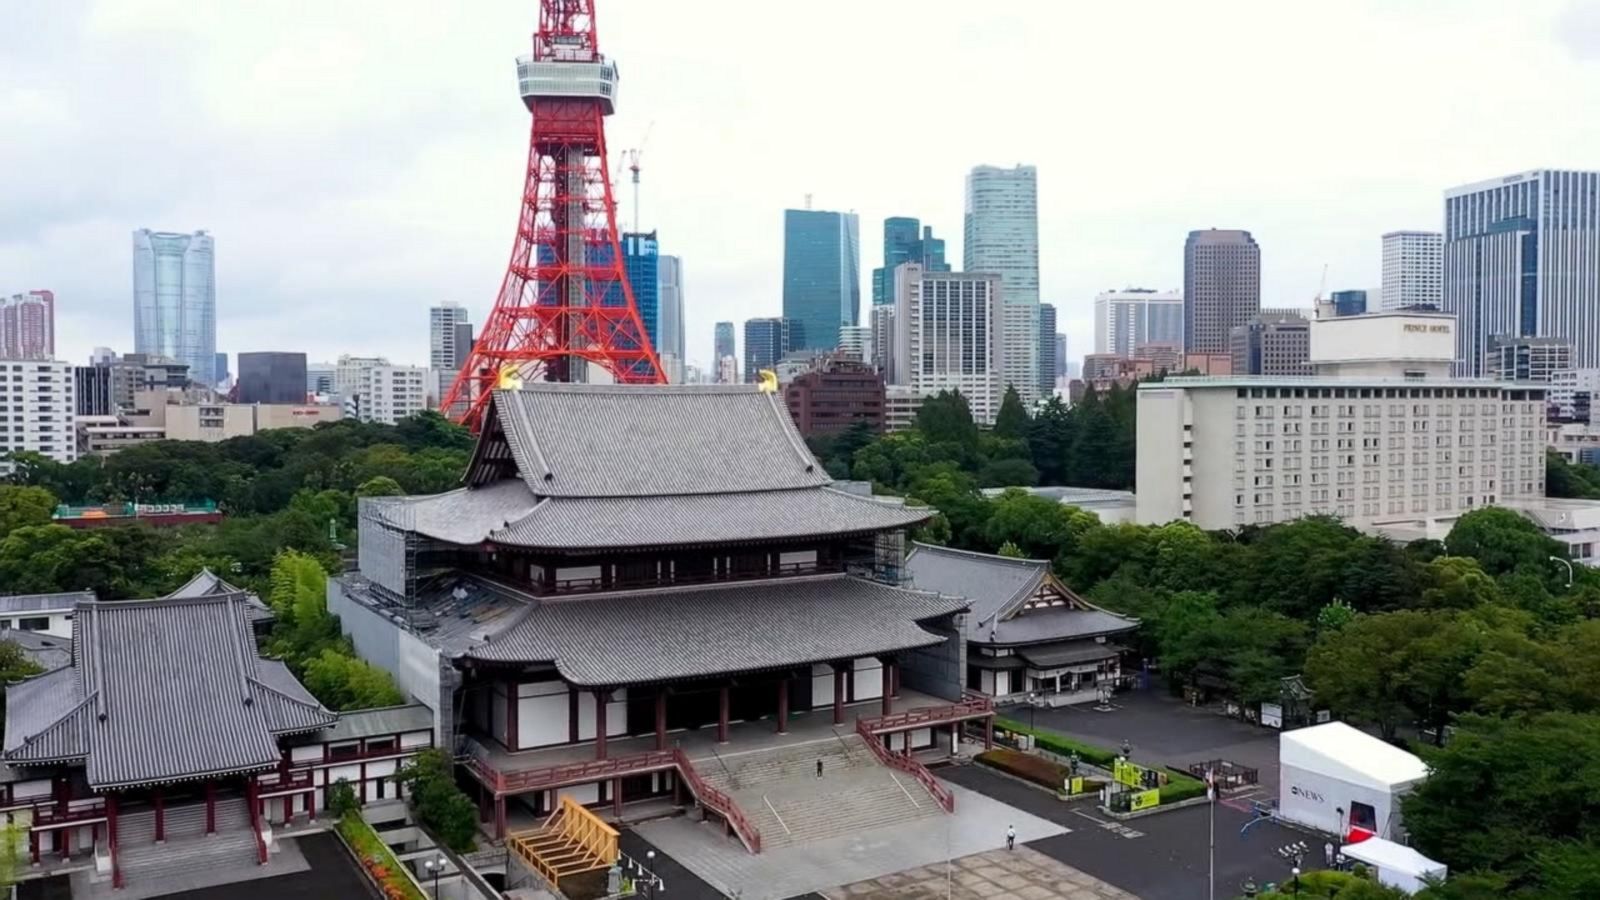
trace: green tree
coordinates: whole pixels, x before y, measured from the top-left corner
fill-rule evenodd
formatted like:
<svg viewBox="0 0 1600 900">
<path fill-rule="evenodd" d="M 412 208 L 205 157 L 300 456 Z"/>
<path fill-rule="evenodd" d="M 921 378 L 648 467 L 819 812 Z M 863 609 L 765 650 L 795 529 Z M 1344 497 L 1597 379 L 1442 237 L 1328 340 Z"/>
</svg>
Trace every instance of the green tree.
<svg viewBox="0 0 1600 900">
<path fill-rule="evenodd" d="M 1495 576 L 1520 568 L 1555 578 L 1556 572 L 1550 557 L 1567 558 L 1564 545 L 1548 537 L 1530 520 L 1511 510 L 1500 507 L 1486 507 L 1467 512 L 1458 519 L 1445 539 L 1446 548 L 1451 555 L 1474 558 L 1486 573 Z"/>
<path fill-rule="evenodd" d="M 1318 700 L 1344 718 L 1376 725 L 1386 740 L 1394 740 L 1399 725 L 1406 721 L 1410 710 L 1407 703 L 1406 680 L 1411 665 L 1413 648 L 1439 625 L 1439 614 L 1420 611 L 1400 611 L 1388 613 L 1358 615 L 1340 630 L 1324 633 L 1309 650 L 1304 667 L 1309 685 L 1317 694 Z"/>
<path fill-rule="evenodd" d="M 1545 865 L 1568 852 L 1572 842 L 1587 842 L 1600 833 L 1600 808 L 1592 799 L 1600 789 L 1600 717 L 1567 713 L 1547 713 L 1521 720 L 1465 716 L 1448 746 L 1426 754 L 1431 773 L 1403 802 L 1403 816 L 1413 844 L 1429 856 L 1447 864 L 1453 872 L 1487 871 L 1507 877 L 1509 888 L 1535 891 L 1527 896 L 1586 896 L 1538 892 L 1546 876 L 1580 885 L 1588 883 L 1594 869 L 1580 858 L 1546 871 Z"/>
<path fill-rule="evenodd" d="M 923 401 L 916 419 L 916 429 L 932 443 L 952 443 L 963 447 L 976 448 L 979 441 L 979 430 L 973 418 L 968 400 L 958 391 L 941 391 L 940 393 Z"/>
<path fill-rule="evenodd" d="M 1050 498 L 1031 495 L 1021 490 L 1008 490 L 992 502 L 992 510 L 984 527 L 984 535 L 988 548 L 996 548 L 1011 541 L 1031 558 L 1052 559 L 1076 546 L 1077 536 L 1098 526 L 1098 520 L 1094 515 L 1072 507 L 1065 506 Z"/>
<path fill-rule="evenodd" d="M 1025 459 L 1014 459 L 993 460 L 985 464 L 978 476 L 978 483 L 984 487 L 1007 487 L 1032 486 L 1038 482 L 1038 473 L 1032 463 Z"/>
<path fill-rule="evenodd" d="M 471 800 L 455 785 L 453 760 L 439 749 L 428 749 L 418 753 L 400 767 L 395 779 L 409 791 L 411 805 L 418 817 L 445 845 L 458 852 L 471 850 L 477 829 L 477 811 Z"/>
<path fill-rule="evenodd" d="M 0 485 L 0 538 L 18 528 L 46 525 L 50 524 L 57 501 L 55 496 L 47 489 L 35 486 Z"/>
<path fill-rule="evenodd" d="M 993 431 L 998 436 L 1011 439 L 1026 440 L 1030 432 L 1031 420 L 1014 385 L 1008 384 L 995 420 Z"/>
<path fill-rule="evenodd" d="M 1013 542 L 1007 541 L 997 550 L 997 554 L 1004 557 L 1022 559 L 1026 558 L 1024 552 Z"/>
<path fill-rule="evenodd" d="M 404 698 L 387 672 L 338 649 L 327 648 L 305 662 L 303 673 L 304 686 L 324 705 L 335 710 L 346 711 L 398 705 L 404 702 Z"/>
<path fill-rule="evenodd" d="M 379 475 L 371 478 L 362 483 L 356 490 L 356 497 L 382 497 L 403 495 L 405 491 L 399 483 L 392 478 L 383 475 Z"/>
<path fill-rule="evenodd" d="M 1458 556 L 1440 556 L 1426 565 L 1426 586 L 1421 596 L 1421 604 L 1426 608 L 1466 610 L 1497 602 L 1500 598 L 1498 585 L 1481 567 L 1475 559 Z"/>
</svg>

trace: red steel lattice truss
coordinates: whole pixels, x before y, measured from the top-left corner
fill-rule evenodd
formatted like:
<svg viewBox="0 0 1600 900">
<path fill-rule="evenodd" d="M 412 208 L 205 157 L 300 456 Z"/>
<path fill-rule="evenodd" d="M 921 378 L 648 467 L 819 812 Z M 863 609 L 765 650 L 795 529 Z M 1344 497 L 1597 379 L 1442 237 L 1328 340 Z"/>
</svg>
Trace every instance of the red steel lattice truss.
<svg viewBox="0 0 1600 900">
<path fill-rule="evenodd" d="M 610 101 L 601 97 L 530 93 L 524 81 L 524 99 L 532 118 L 525 184 L 513 250 L 497 300 L 469 356 L 440 405 L 447 415 L 477 431 L 492 389 L 512 369 L 521 380 L 582 381 L 578 368 L 585 365 L 602 367 L 618 383 L 663 383 L 665 378 L 629 285 L 616 218 L 603 123 Z M 598 51 L 593 0 L 541 0 L 540 25 L 534 37 L 533 64 L 567 64 L 591 74 L 605 59 Z"/>
</svg>

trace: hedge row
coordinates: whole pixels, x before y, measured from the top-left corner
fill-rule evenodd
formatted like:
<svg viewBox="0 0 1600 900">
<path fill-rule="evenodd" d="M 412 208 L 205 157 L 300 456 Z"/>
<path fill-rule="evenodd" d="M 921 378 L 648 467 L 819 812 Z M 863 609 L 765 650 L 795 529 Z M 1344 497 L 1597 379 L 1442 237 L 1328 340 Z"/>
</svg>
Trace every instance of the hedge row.
<svg viewBox="0 0 1600 900">
<path fill-rule="evenodd" d="M 1036 746 L 1062 756 L 1070 756 L 1075 752 L 1082 761 L 1109 769 L 1118 755 L 1117 752 L 1078 741 L 1050 731 L 1030 727 L 1010 719 L 997 717 L 996 726 L 1011 732 L 1031 735 L 1035 740 Z"/>
<path fill-rule="evenodd" d="M 1015 733 L 1031 735 L 1037 747 L 1062 756 L 1069 756 L 1075 752 L 1082 761 L 1110 770 L 1119 752 L 1084 743 L 1050 731 L 1030 727 L 1014 720 L 997 717 L 996 726 Z M 1183 771 L 1168 767 L 1166 771 L 1167 783 L 1161 786 L 1161 803 L 1166 804 L 1175 803 L 1205 795 L 1206 790 L 1204 782 Z M 1055 786 L 1059 788 L 1060 782 L 1058 778 Z"/>
</svg>

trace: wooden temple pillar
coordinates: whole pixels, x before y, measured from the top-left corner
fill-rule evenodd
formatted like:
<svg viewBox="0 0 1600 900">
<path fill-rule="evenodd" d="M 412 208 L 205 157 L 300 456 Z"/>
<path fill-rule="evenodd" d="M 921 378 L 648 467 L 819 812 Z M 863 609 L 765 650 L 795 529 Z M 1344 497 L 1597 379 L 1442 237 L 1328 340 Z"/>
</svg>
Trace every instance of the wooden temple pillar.
<svg viewBox="0 0 1600 900">
<path fill-rule="evenodd" d="M 993 750 L 993 716 L 991 715 L 985 718 L 985 734 L 984 738 L 985 746 L 985 750 Z"/>
<path fill-rule="evenodd" d="M 29 849 L 32 866 L 38 866 L 41 864 L 40 845 L 40 832 L 35 830 L 29 829 Z"/>
<path fill-rule="evenodd" d="M 719 711 L 717 731 L 717 743 L 728 743 L 728 737 L 730 706 L 730 686 L 724 683 L 719 689 Z"/>
<path fill-rule="evenodd" d="M 123 888 L 123 878 L 118 861 L 117 810 L 115 794 L 107 794 L 105 802 L 105 806 L 107 818 L 107 843 L 110 855 L 113 874 L 113 888 Z"/>
<path fill-rule="evenodd" d="M 843 724 L 844 718 L 845 672 L 840 664 L 833 664 L 833 724 L 838 725 Z"/>
<path fill-rule="evenodd" d="M 784 734 L 788 733 L 789 691 L 789 683 L 787 679 L 782 679 L 778 684 L 777 734 Z"/>
<path fill-rule="evenodd" d="M 494 801 L 495 838 L 499 840 L 504 840 L 506 833 L 506 798 L 500 794 L 496 794 Z"/>
<path fill-rule="evenodd" d="M 612 780 L 610 787 L 611 787 L 614 814 L 620 819 L 622 812 L 623 799 L 622 798 L 622 780 L 620 777 Z"/>
<path fill-rule="evenodd" d="M 215 783 L 207 780 L 205 788 L 206 818 L 206 835 L 214 834 L 216 830 L 215 813 L 216 790 Z"/>
<path fill-rule="evenodd" d="M 667 697 L 666 690 L 663 686 L 658 692 L 655 698 L 655 750 L 664 751 L 667 747 L 666 727 L 667 721 Z"/>
<path fill-rule="evenodd" d="M 152 791 L 152 800 L 154 812 L 154 836 L 156 844 L 161 844 L 165 842 L 164 823 L 164 798 L 161 790 L 157 788 Z"/>
<path fill-rule="evenodd" d="M 891 715 L 893 711 L 894 685 L 897 681 L 897 664 L 891 660 L 885 660 L 883 664 L 882 677 L 882 714 L 886 716 Z"/>
<path fill-rule="evenodd" d="M 569 684 L 569 709 L 568 713 L 569 729 L 568 743 L 578 743 L 580 739 L 579 726 L 581 693 L 574 687 Z"/>
<path fill-rule="evenodd" d="M 508 750 L 515 751 L 519 749 L 519 736 L 518 713 L 519 702 L 518 693 L 518 684 L 514 679 L 506 683 L 507 694 L 506 727 L 506 736 L 505 745 Z"/>
<path fill-rule="evenodd" d="M 596 760 L 603 760 L 607 758 L 607 709 L 609 692 L 597 690 L 593 692 L 596 705 L 595 721 L 596 725 L 595 756 Z"/>
</svg>

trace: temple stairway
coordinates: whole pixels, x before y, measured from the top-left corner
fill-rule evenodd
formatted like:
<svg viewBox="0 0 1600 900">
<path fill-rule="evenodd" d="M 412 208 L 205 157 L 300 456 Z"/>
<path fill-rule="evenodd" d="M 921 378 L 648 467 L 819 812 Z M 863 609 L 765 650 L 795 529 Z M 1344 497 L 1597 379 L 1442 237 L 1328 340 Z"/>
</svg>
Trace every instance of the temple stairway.
<svg viewBox="0 0 1600 900">
<path fill-rule="evenodd" d="M 205 835 L 205 807 L 203 803 L 167 808 L 165 812 L 165 843 L 156 845 L 153 811 L 141 811 L 120 817 L 118 823 L 119 862 L 126 887 L 113 896 L 130 898 L 177 891 L 196 881 L 212 881 L 225 872 L 238 871 L 246 877 L 253 877 L 258 865 L 258 849 L 251 829 L 246 801 L 240 798 L 218 799 L 216 806 L 216 833 Z"/>
<path fill-rule="evenodd" d="M 942 810 L 928 792 L 910 776 L 882 765 L 856 734 L 850 736 L 772 750 L 697 760 L 696 768 L 706 781 L 730 795 L 761 834 L 763 851 L 942 814 Z M 823 761 L 823 778 L 816 777 L 816 762 Z"/>
</svg>

